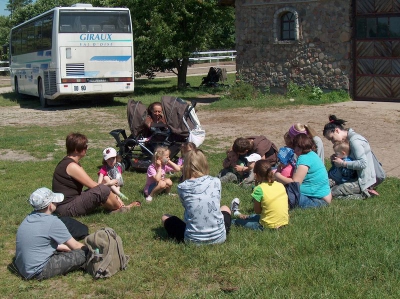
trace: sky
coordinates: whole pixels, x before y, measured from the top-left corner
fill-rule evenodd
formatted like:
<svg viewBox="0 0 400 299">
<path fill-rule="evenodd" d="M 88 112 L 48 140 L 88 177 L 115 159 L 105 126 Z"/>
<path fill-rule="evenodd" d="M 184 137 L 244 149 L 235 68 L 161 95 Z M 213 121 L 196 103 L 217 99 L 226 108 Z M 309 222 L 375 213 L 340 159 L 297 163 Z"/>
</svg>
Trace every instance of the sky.
<svg viewBox="0 0 400 299">
<path fill-rule="evenodd" d="M 7 16 L 11 13 L 10 12 L 6 10 L 6 7 L 9 1 L 7 0 L 0 0 L 0 15 L 5 16 Z"/>
</svg>

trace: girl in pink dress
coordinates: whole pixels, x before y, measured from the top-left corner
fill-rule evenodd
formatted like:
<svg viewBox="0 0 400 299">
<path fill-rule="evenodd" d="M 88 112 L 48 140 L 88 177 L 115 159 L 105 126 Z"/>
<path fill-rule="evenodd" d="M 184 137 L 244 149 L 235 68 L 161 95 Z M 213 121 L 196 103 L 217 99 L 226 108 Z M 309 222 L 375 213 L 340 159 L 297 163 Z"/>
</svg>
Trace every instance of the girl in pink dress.
<svg viewBox="0 0 400 299">
<path fill-rule="evenodd" d="M 152 164 L 148 167 L 146 184 L 144 188 L 144 193 L 146 197 L 146 201 L 151 202 L 154 196 L 162 192 L 170 194 L 170 190 L 173 184 L 171 180 L 164 175 L 168 172 L 177 172 L 181 170 L 181 167 L 171 161 L 169 157 L 170 153 L 169 149 L 165 147 L 157 147 L 154 152 Z"/>
</svg>

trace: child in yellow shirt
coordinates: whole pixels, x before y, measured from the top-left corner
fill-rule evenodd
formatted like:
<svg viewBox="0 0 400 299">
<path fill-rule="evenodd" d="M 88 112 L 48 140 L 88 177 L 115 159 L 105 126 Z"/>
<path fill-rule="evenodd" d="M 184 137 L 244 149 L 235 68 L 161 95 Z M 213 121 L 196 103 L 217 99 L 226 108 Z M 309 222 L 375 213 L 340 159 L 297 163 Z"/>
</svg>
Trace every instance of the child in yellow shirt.
<svg viewBox="0 0 400 299">
<path fill-rule="evenodd" d="M 231 211 L 235 215 L 239 218 L 232 220 L 232 224 L 239 226 L 243 226 L 250 229 L 257 230 L 262 230 L 265 228 L 277 229 L 288 224 L 289 220 L 288 208 L 288 197 L 284 185 L 274 181 L 274 175 L 270 164 L 265 160 L 260 160 L 255 163 L 254 169 L 255 179 L 258 184 L 253 191 L 252 196 L 254 204 L 254 210 L 255 214 L 249 215 L 238 214 L 240 201 L 237 198 L 232 201 Z"/>
</svg>

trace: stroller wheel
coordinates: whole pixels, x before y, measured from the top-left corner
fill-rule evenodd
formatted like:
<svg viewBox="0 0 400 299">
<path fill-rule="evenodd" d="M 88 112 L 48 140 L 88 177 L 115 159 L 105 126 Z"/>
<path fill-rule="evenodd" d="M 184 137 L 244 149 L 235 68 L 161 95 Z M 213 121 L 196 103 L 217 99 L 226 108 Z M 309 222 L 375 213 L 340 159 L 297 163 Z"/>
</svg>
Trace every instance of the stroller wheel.
<svg viewBox="0 0 400 299">
<path fill-rule="evenodd" d="M 124 157 L 122 161 L 121 162 L 121 163 L 123 167 L 123 171 L 125 171 L 129 170 L 129 169 L 131 165 L 131 160 L 129 156 L 125 156 L 127 157 Z"/>
</svg>

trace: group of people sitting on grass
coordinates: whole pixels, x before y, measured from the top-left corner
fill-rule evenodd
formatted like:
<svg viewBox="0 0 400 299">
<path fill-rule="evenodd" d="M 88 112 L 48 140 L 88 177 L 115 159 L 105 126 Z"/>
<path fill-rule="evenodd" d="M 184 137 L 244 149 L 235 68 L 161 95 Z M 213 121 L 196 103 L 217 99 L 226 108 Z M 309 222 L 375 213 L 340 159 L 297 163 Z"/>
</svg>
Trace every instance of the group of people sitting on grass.
<svg viewBox="0 0 400 299">
<path fill-rule="evenodd" d="M 366 198 L 377 193 L 374 189 L 377 182 L 373 154 L 367 140 L 352 129 L 344 129 L 344 121 L 331 115 L 323 130 L 323 136 L 334 144 L 334 153 L 330 158 L 333 167 L 328 172 L 325 167 L 323 142 L 308 125 L 293 124 L 284 135 L 285 147 L 278 148 L 263 135 L 236 139 L 223 162 L 223 169 L 217 177 L 210 176 L 206 154 L 192 143 L 183 143 L 181 158 L 175 163 L 170 159 L 168 148 L 160 147 L 155 149 L 152 162 L 147 171 L 147 180 L 143 191 L 147 202 L 151 202 L 161 192 L 170 193 L 173 182 L 165 175 L 170 172 L 182 172 L 177 192 L 184 209 L 183 220 L 173 215 L 165 214 L 161 217 L 168 236 L 178 241 L 200 244 L 219 244 L 226 240 L 231 224 L 257 230 L 280 229 L 289 223 L 289 209 L 297 207 L 304 208 L 328 206 L 334 198 Z M 103 166 L 98 173 L 98 181 L 93 181 L 80 164 L 80 160 L 86 155 L 88 141 L 85 135 L 71 132 L 66 139 L 67 155 L 56 166 L 53 177 L 52 191 L 45 188 L 37 189 L 29 198 L 34 211 L 26 217 L 17 232 L 17 244 L 15 264 L 20 274 L 27 278 L 44 279 L 76 269 L 84 260 L 85 248 L 73 238 L 66 227 L 53 213 L 62 216 L 78 216 L 85 215 L 100 207 L 113 213 L 125 212 L 142 204 L 138 201 L 126 204 L 127 197 L 120 191 L 123 184 L 121 165 L 117 161 L 117 154 L 114 148 L 106 148 L 103 152 Z M 227 182 L 234 182 L 249 188 L 254 207 L 254 213 L 246 216 L 240 212 L 240 199 L 232 199 L 231 206 L 221 206 L 222 183 L 228 188 Z M 53 254 L 56 249 L 62 253 Z"/>
</svg>

